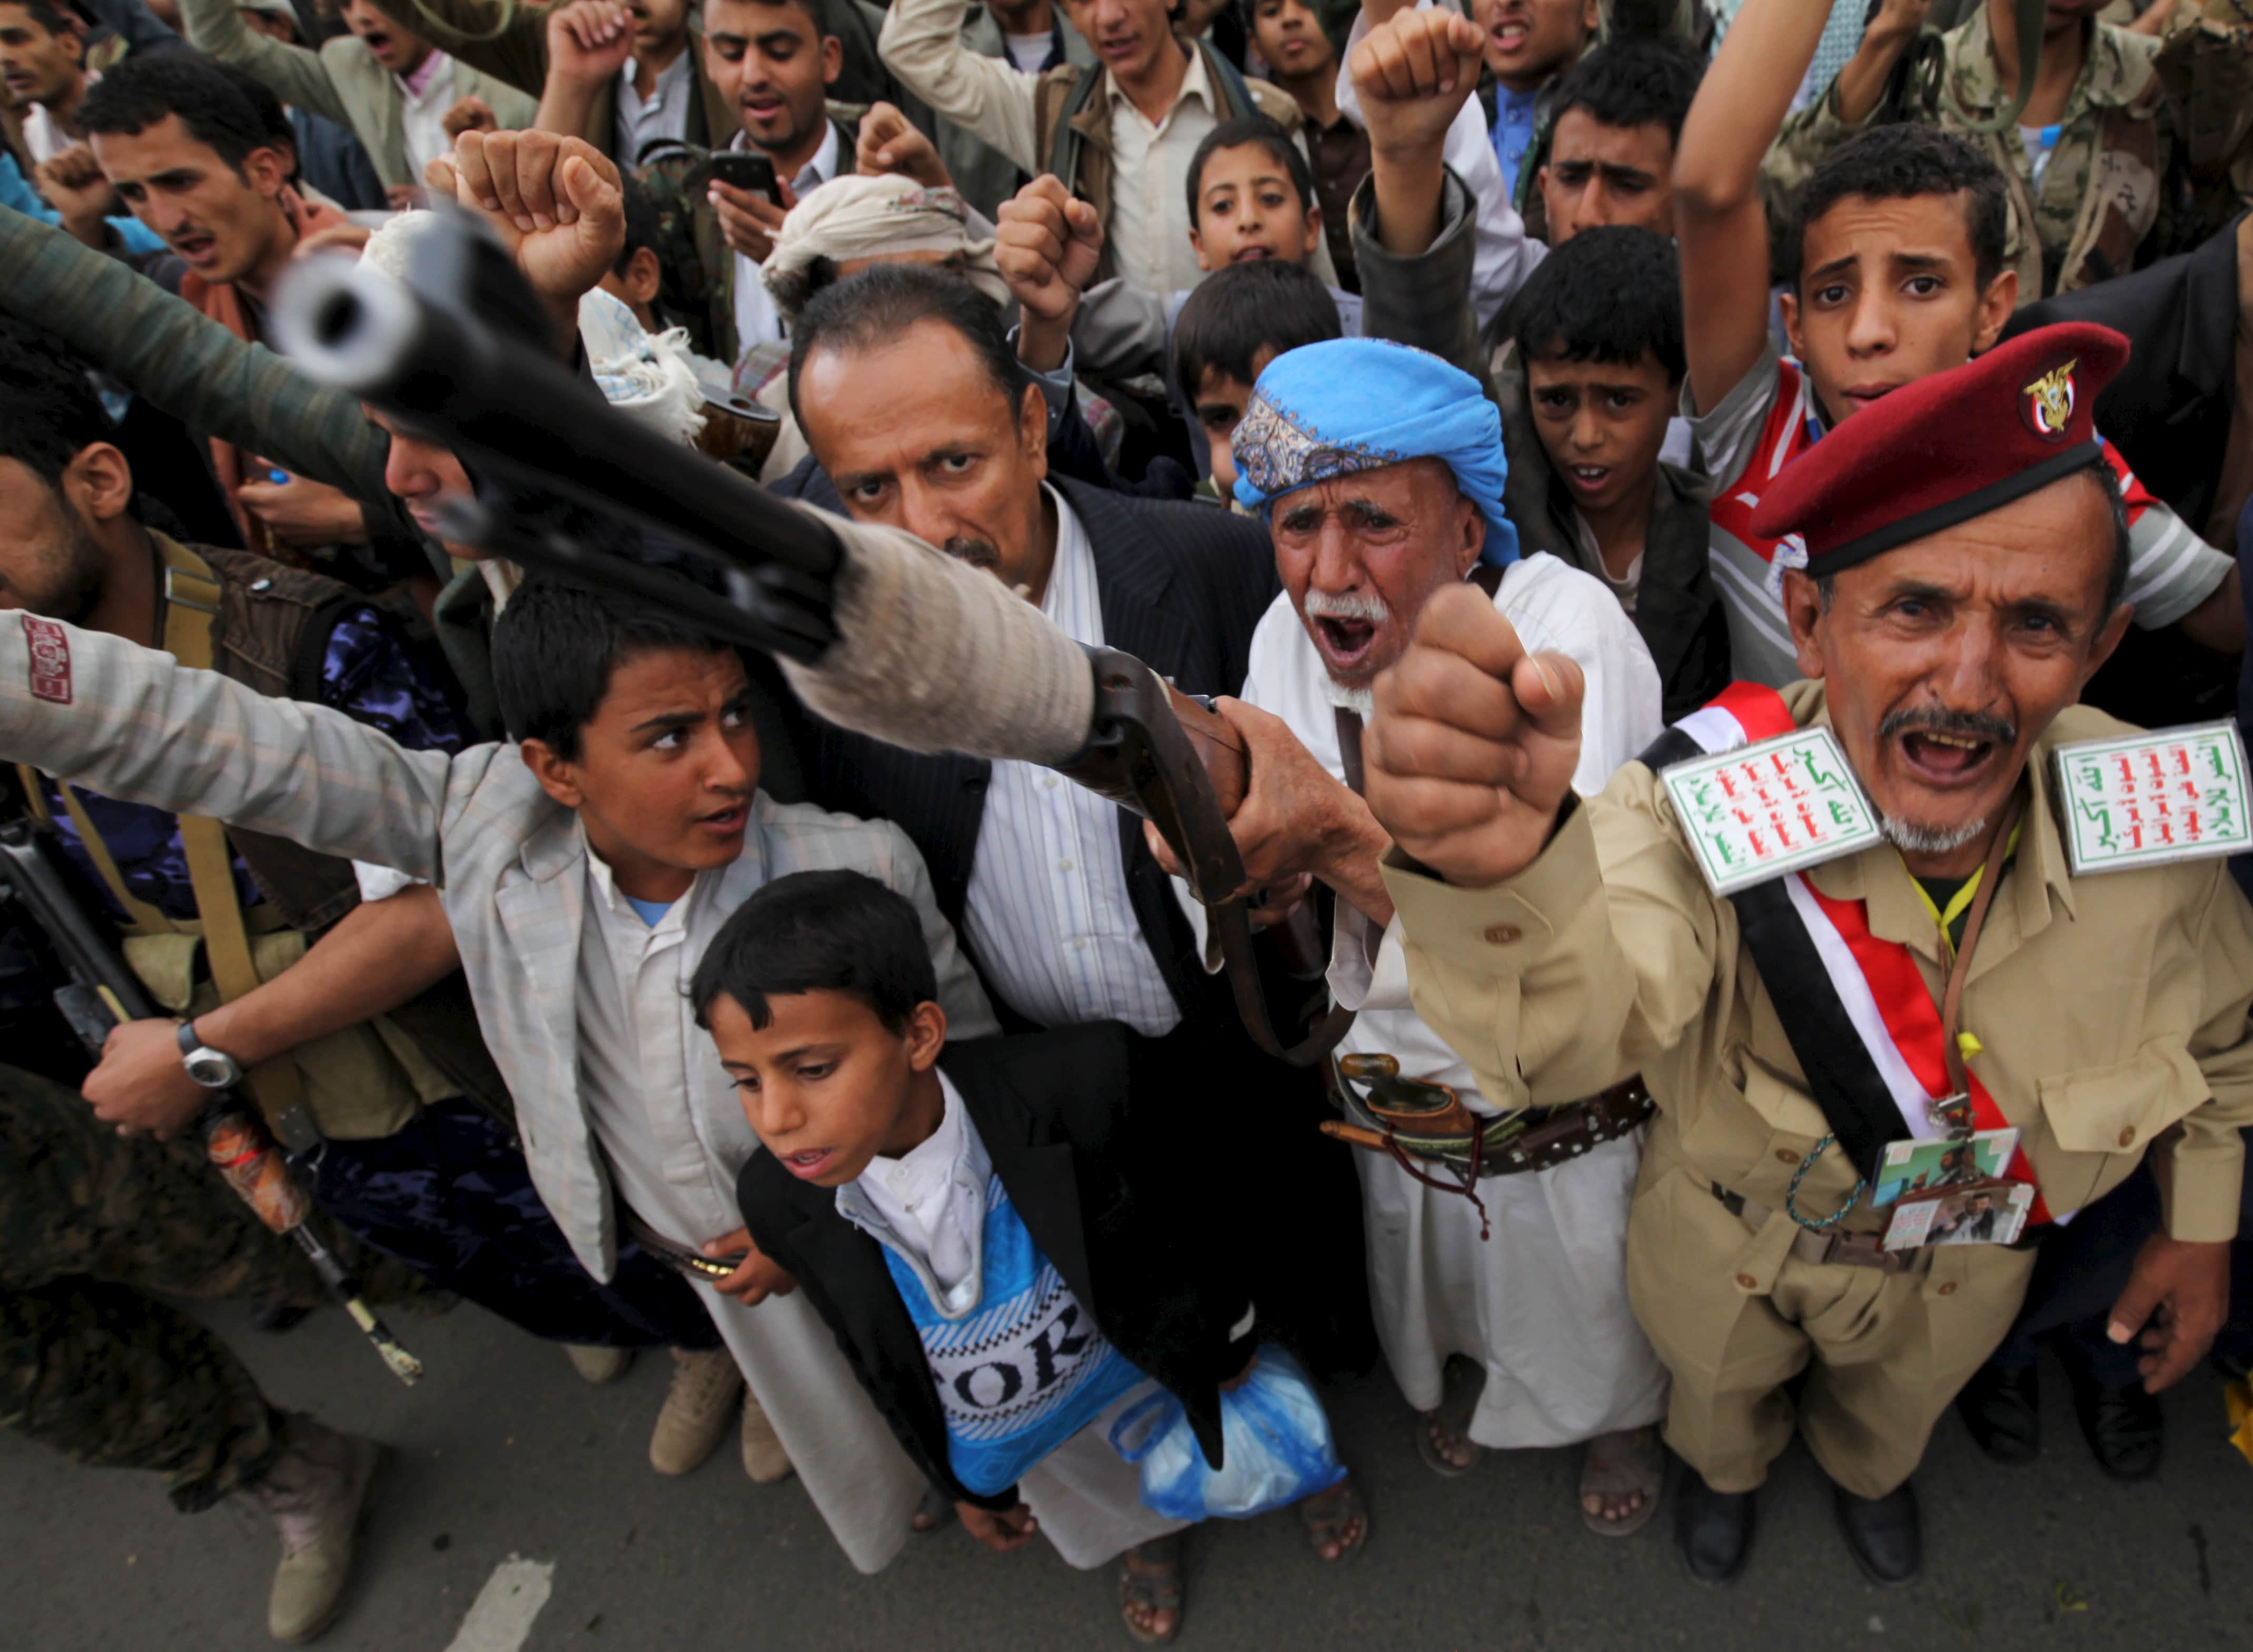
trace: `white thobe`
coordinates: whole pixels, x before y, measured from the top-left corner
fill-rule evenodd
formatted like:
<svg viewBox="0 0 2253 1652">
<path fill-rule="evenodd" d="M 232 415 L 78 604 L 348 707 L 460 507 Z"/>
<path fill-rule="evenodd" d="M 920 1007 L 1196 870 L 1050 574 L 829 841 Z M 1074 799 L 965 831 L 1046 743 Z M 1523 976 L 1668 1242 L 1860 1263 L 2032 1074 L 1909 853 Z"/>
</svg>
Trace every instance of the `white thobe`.
<svg viewBox="0 0 2253 1652">
<path fill-rule="evenodd" d="M 1491 1221 L 1491 1237 L 1482 1242 L 1480 1216 L 1468 1197 L 1425 1187 L 1384 1154 L 1357 1150 L 1373 1317 L 1389 1365 L 1408 1403 L 1423 1412 L 1440 1405 L 1447 1358 L 1459 1353 L 1482 1367 L 1486 1381 L 1467 1432 L 1482 1446 L 1555 1446 L 1656 1421 L 1664 1411 L 1666 1374 L 1634 1319 L 1625 1289 L 1624 1236 L 1641 1145 L 1629 1136 L 1545 1171 L 1482 1178 L 1475 1188 Z M 1659 679 L 1643 643 L 1617 602 L 1596 579 L 1539 554 L 1507 568 L 1496 601 L 1530 651 L 1563 652 L 1580 663 L 1587 683 L 1576 790 L 1590 795 L 1662 732 Z M 1401 931 L 1397 919 L 1385 931 L 1372 970 L 1357 946 L 1339 947 L 1329 977 L 1336 1000 L 1359 1011 L 1338 1053 L 1391 1053 L 1404 1073 L 1451 1085 L 1474 1112 L 1491 1116 L 1471 1070 L 1416 1014 L 1411 1003 Z M 1278 597 L 1254 634 L 1244 700 L 1283 718 L 1317 762 L 1343 778 L 1332 700 L 1322 660 L 1286 595 Z"/>
</svg>

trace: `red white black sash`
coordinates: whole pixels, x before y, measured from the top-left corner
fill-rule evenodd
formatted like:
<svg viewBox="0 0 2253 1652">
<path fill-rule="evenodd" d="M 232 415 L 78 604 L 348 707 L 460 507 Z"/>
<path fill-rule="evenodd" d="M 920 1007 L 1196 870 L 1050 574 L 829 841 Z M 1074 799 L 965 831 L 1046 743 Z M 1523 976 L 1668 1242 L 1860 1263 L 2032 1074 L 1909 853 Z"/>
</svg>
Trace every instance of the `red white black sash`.
<svg viewBox="0 0 2253 1652">
<path fill-rule="evenodd" d="M 1908 947 L 1875 937 L 1869 927 L 1866 903 L 1826 897 L 1800 874 L 1791 873 L 1731 896 L 1747 948 L 1819 1107 L 1859 1175 L 1874 1181 L 1886 1143 L 1940 1133 L 1928 1105 L 1952 1093 L 1942 1046 L 1941 1014 Z M 1652 770 L 1789 733 L 1797 726 L 1775 690 L 1739 682 L 1668 729 L 1639 759 Z M 2008 1123 L 1976 1073 L 1969 1077 L 1975 1130 L 2008 1127 Z M 2035 1182 L 2022 1150 L 2006 1172 L 2011 1179 Z M 2037 1190 L 2029 1221 L 2050 1220 Z"/>
</svg>

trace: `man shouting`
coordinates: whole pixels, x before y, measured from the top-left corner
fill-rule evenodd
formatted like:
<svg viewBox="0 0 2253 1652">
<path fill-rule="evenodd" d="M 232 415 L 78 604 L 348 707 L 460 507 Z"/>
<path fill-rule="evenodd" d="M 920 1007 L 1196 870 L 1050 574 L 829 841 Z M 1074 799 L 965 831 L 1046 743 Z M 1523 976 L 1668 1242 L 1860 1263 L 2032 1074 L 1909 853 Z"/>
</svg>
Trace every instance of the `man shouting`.
<svg viewBox="0 0 2253 1652">
<path fill-rule="evenodd" d="M 1808 563 L 1783 578 L 1801 681 L 1778 693 L 1740 686 L 1684 722 L 1593 800 L 1574 800 L 1584 685 L 1566 655 L 1529 653 L 1507 620 L 1472 593 L 1439 592 L 1402 662 L 1378 684 L 1366 746 L 1369 804 L 1399 845 L 1384 874 L 1403 926 L 1416 1008 L 1470 1063 L 1489 1099 L 1540 1103 L 1589 1095 L 1640 1070 L 1659 1105 L 1629 1228 L 1629 1287 L 1638 1316 L 1673 1377 L 1666 1437 L 1688 1465 L 1676 1532 L 1694 1577 L 1729 1582 L 1749 1553 L 1755 1492 L 1794 1429 L 1786 1382 L 1806 1370 L 1796 1423 L 1829 1477 L 1849 1550 L 1873 1581 L 1910 1578 L 1922 1554 L 1911 1477 L 1937 1416 L 2012 1323 L 2044 1230 L 2116 1186 L 2151 1148 L 2167 1210 L 2110 1316 L 2116 1342 L 2143 1335 L 2146 1386 L 2164 1389 L 2200 1357 L 2222 1316 L 2243 1164 L 2239 1127 L 2253 1118 L 2253 917 L 2215 858 L 2073 876 L 2053 805 L 2052 750 L 2122 727 L 2073 702 L 2128 624 L 2123 507 L 2089 413 L 2128 349 L 2110 330 L 2078 324 L 2033 331 L 1971 364 L 1901 388 L 1790 466 L 1760 506 L 1763 531 L 1803 535 Z M 1835 737 L 1885 840 L 1723 898 L 1710 889 L 1658 770 L 1677 758 L 1822 725 Z M 1888 1247 L 1866 1190 L 1886 1140 L 1964 1135 L 1973 1127 L 2019 1133 L 2006 1175 L 2032 1210 L 2019 1242 Z"/>
</svg>

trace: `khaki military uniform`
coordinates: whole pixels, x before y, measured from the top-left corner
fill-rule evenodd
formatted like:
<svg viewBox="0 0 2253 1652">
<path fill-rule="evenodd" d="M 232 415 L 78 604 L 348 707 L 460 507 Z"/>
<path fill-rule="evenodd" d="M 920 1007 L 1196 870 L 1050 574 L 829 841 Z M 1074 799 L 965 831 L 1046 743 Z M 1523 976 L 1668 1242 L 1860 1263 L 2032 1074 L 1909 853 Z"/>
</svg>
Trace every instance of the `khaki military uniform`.
<svg viewBox="0 0 2253 1652">
<path fill-rule="evenodd" d="M 1499 1105 L 1563 1104 L 1641 1071 L 1659 1105 L 1629 1226 L 1629 1289 L 1636 1313 L 1673 1376 L 1668 1441 L 1719 1491 L 1751 1490 L 1787 1443 L 1793 1421 L 1782 1384 L 1811 1364 L 1798 1425 L 1826 1474 L 1853 1494 L 1879 1497 L 1908 1479 L 1941 1412 L 2009 1329 L 2032 1268 L 2032 1251 L 1971 1244 L 1917 1251 L 1901 1272 L 1813 1259 L 1826 1245 L 1782 1213 L 1793 1174 L 1829 1130 L 1724 900 L 1707 890 L 1652 772 L 1636 763 L 1573 811 L 1538 861 L 1518 876 L 1482 892 L 1447 887 L 1393 859 L 1385 875 L 1405 930 L 1415 1008 L 1474 1066 L 1481 1091 Z M 2072 708 L 2035 743 L 2024 831 L 1969 967 L 1960 1024 L 1984 1046 L 1971 1064 L 2014 1126 L 2051 1210 L 2068 1214 L 2103 1195 L 2149 1153 L 2174 1238 L 2215 1242 L 2234 1237 L 2243 1166 L 2239 1127 L 2253 1120 L 2253 915 L 2216 859 L 2073 880 L 2051 812 L 2044 770 L 2052 746 L 2119 729 L 2102 713 Z M 1909 948 L 1936 1000 L 1943 978 L 1939 933 L 1898 853 L 1883 846 L 1815 868 L 1809 879 L 1824 896 L 1866 902 L 1872 931 Z M 1853 1195 L 1857 1174 L 1835 1148 L 1813 1163 L 1797 1195 L 1802 1213 L 1826 1216 Z M 1827 720 L 1820 685 L 1796 683 L 1784 699 L 1801 727 Z M 1864 1195 L 1840 1228 L 1873 1236 L 1885 1223 Z"/>
<path fill-rule="evenodd" d="M 1992 119 L 2007 106 L 1984 7 L 1941 38 L 1938 73 L 1915 76 L 1901 115 L 1959 133 L 1991 157 L 2007 180 L 2012 220 L 2005 261 L 2019 272 L 2019 303 L 2093 284 L 2133 268 L 2149 235 L 2162 224 L 2163 184 L 2173 161 L 2175 138 L 2173 114 L 2154 66 L 2162 43 L 2111 24 L 2094 22 L 2082 73 L 2072 90 L 2058 139 L 2039 186 L 2017 129 L 1983 133 L 1970 129 L 1972 122 Z M 1788 119 L 1763 164 L 1763 179 L 1774 199 L 1795 197 L 1823 158 L 1845 140 L 1879 123 L 1883 108 L 1856 126 L 1840 119 L 1836 80 L 1821 98 Z"/>
</svg>

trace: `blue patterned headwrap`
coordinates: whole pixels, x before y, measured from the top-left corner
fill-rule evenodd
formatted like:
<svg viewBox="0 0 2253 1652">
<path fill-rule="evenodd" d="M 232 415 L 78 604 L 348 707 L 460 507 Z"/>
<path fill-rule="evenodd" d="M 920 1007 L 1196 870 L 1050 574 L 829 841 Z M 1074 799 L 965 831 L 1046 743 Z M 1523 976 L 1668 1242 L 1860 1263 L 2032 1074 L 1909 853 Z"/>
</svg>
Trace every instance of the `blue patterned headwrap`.
<svg viewBox="0 0 2253 1652">
<path fill-rule="evenodd" d="M 1264 514 L 1277 497 L 1323 480 L 1424 457 L 1436 457 L 1448 464 L 1462 493 L 1477 504 L 1488 525 L 1482 561 L 1504 566 L 1518 558 L 1517 533 L 1503 510 L 1506 470 L 1498 411 L 1473 377 L 1425 351 L 1376 338 L 1339 338 L 1299 347 L 1275 358 L 1260 375 L 1233 437 L 1237 501 Z"/>
</svg>

